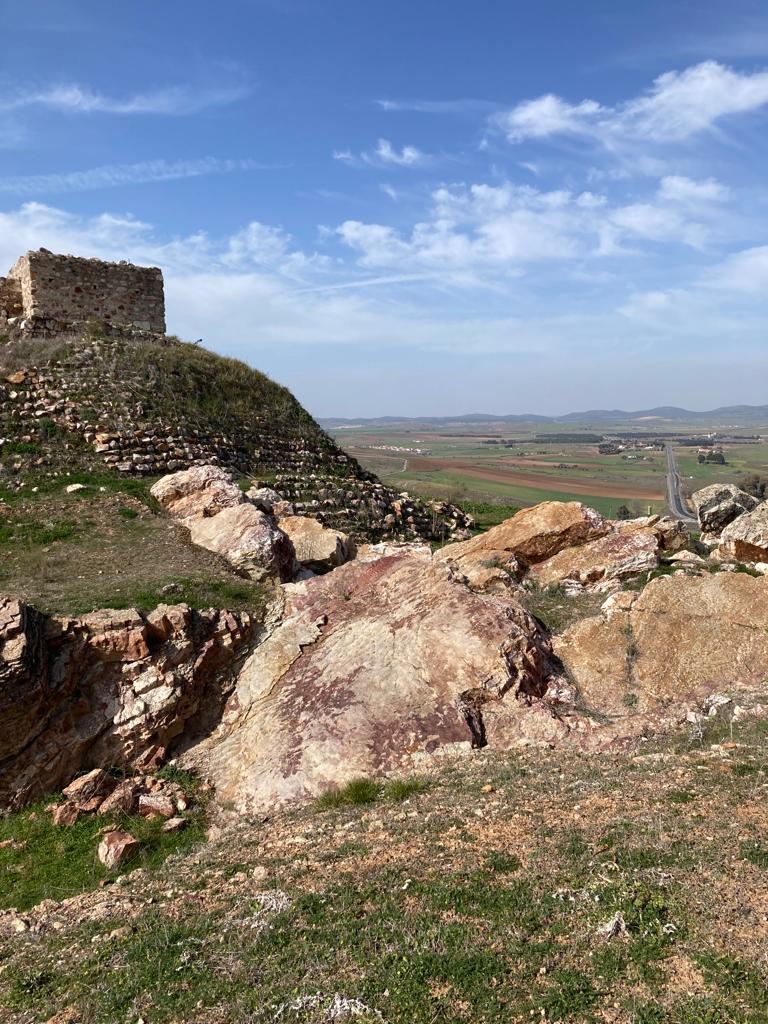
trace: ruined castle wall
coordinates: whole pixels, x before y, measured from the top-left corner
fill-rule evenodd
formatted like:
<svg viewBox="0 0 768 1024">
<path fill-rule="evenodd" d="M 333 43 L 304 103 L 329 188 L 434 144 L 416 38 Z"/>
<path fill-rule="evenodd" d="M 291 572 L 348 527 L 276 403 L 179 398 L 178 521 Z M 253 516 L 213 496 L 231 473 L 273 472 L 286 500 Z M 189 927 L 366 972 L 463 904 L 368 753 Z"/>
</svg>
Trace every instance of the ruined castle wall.
<svg viewBox="0 0 768 1024">
<path fill-rule="evenodd" d="M 19 259 L 9 273 L 9 277 L 20 284 L 24 317 L 47 317 L 69 322 L 96 319 L 120 325 L 133 325 L 160 333 L 165 333 L 164 289 L 162 273 L 159 268 L 139 267 L 125 262 L 111 263 L 78 257 L 57 255 L 46 250 L 31 251 Z"/>
<path fill-rule="evenodd" d="M 22 294 L 19 282 L 17 280 L 7 277 L 0 277 L 0 321 L 4 321 L 8 317 L 18 316 L 22 311 Z"/>
</svg>

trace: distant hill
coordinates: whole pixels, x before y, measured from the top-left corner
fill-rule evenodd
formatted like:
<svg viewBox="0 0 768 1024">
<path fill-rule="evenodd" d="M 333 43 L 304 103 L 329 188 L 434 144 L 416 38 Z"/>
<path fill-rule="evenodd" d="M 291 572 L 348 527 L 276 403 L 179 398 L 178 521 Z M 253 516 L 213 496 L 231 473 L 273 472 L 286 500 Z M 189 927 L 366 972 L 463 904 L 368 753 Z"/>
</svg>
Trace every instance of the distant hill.
<svg viewBox="0 0 768 1024">
<path fill-rule="evenodd" d="M 359 418 L 355 419 L 335 417 L 320 418 L 318 422 L 326 429 L 340 429 L 358 426 L 371 427 L 405 425 L 415 427 L 433 427 L 507 423 L 577 423 L 581 424 L 626 422 L 652 419 L 671 422 L 727 423 L 731 425 L 764 422 L 768 422 L 768 406 L 732 405 L 705 411 L 695 411 L 673 406 L 665 406 L 642 410 L 600 409 L 569 413 L 551 417 L 534 414 L 521 414 L 499 415 L 476 413 L 455 416 L 435 417 L 395 417 Z"/>
</svg>

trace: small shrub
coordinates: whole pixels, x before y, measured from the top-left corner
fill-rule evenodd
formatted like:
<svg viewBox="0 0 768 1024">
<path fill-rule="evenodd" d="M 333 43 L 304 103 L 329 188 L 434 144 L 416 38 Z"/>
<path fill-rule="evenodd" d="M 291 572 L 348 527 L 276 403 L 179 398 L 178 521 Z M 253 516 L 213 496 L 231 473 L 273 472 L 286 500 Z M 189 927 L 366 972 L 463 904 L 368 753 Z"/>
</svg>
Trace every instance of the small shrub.
<svg viewBox="0 0 768 1024">
<path fill-rule="evenodd" d="M 411 778 L 409 779 L 398 779 L 390 781 L 384 786 L 383 793 L 385 798 L 394 802 L 401 802 L 423 792 L 428 788 L 428 784 L 426 780 L 418 778 Z"/>
<path fill-rule="evenodd" d="M 342 787 L 329 791 L 318 798 L 315 806 L 320 810 L 326 810 L 346 806 L 353 806 L 369 804 L 375 802 L 382 793 L 382 785 L 368 778 L 363 777 L 351 780 L 351 781 Z"/>
</svg>

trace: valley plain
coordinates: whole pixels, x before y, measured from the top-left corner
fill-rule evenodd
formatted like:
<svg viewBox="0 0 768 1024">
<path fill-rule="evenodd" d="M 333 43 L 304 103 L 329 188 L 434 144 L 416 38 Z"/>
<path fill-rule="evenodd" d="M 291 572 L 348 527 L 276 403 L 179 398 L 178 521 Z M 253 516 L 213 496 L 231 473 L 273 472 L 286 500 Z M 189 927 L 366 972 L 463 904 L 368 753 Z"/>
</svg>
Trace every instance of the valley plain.
<svg viewBox="0 0 768 1024">
<path fill-rule="evenodd" d="M 425 421 L 395 421 L 385 424 L 323 422 L 336 441 L 362 464 L 396 490 L 480 506 L 485 504 L 523 507 L 547 500 L 580 501 L 613 518 L 623 504 L 635 515 L 667 511 L 665 443 L 672 446 L 686 496 L 709 484 L 740 481 L 752 475 L 764 476 L 768 468 L 768 416 L 762 421 L 729 422 L 648 418 L 592 422 L 533 421 L 512 423 L 476 420 L 445 422 L 438 426 Z M 699 462 L 699 453 L 721 450 L 726 463 Z M 616 452 L 601 453 L 600 446 L 615 446 Z"/>
</svg>

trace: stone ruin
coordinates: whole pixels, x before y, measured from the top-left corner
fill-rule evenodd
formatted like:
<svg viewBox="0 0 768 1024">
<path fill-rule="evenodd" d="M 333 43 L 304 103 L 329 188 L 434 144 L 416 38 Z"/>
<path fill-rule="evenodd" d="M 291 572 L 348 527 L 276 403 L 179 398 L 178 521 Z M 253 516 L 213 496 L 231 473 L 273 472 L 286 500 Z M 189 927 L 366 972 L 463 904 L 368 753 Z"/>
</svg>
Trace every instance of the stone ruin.
<svg viewBox="0 0 768 1024">
<path fill-rule="evenodd" d="M 115 262 L 56 254 L 44 248 L 26 253 L 16 262 L 6 277 L 0 277 L 0 327 L 38 325 L 46 321 L 67 324 L 96 320 L 115 326 L 131 326 L 144 331 L 164 334 L 166 330 L 163 277 L 160 268 L 136 266 L 125 261 Z"/>
</svg>

